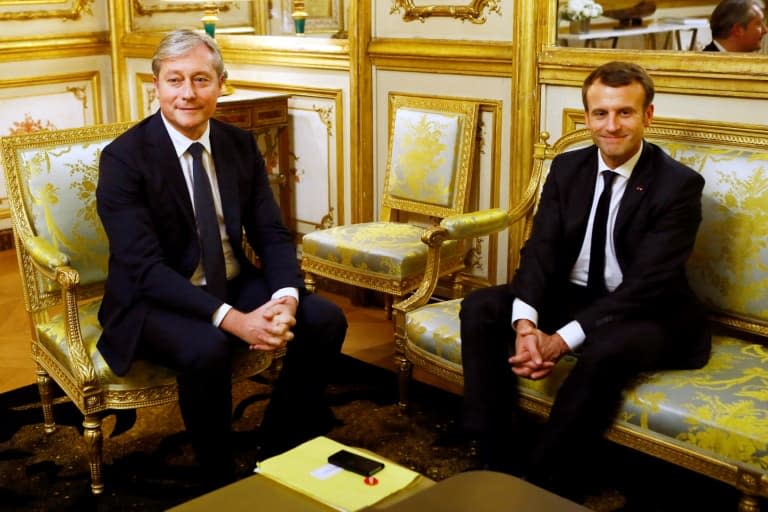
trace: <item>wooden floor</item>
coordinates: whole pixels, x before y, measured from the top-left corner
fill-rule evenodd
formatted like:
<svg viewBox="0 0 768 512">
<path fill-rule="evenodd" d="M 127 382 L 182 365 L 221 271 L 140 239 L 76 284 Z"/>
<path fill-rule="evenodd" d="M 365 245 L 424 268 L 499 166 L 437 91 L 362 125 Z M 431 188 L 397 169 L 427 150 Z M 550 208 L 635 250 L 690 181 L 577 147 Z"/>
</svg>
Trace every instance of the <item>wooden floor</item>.
<svg viewBox="0 0 768 512">
<path fill-rule="evenodd" d="M 15 250 L 0 251 L 0 333 L 0 345 L 3 355 L 0 359 L 0 393 L 35 383 L 34 365 L 31 359 L 29 345 L 30 333 L 26 313 L 24 308 Z M 364 307 L 353 305 L 347 297 L 322 293 L 340 306 L 345 311 L 349 324 L 349 329 L 343 348 L 344 353 L 361 360 L 396 372 L 394 360 L 393 327 L 380 307 Z M 459 392 L 456 387 L 418 371 L 414 374 L 416 379 L 455 392 Z"/>
</svg>

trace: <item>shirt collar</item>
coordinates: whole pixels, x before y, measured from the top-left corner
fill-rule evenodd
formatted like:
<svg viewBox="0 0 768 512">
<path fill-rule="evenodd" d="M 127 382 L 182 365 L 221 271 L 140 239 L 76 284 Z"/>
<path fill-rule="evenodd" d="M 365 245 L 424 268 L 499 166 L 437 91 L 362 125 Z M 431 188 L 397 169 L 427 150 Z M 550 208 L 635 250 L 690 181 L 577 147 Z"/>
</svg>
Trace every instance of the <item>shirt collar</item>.
<svg viewBox="0 0 768 512">
<path fill-rule="evenodd" d="M 641 141 L 641 145 L 635 154 L 627 161 L 614 169 L 612 169 L 605 163 L 599 150 L 598 151 L 598 174 L 604 170 L 611 170 L 616 173 L 627 179 L 629 178 L 633 170 L 640 158 L 644 145 L 644 141 Z"/>
<path fill-rule="evenodd" d="M 723 47 L 718 41 L 713 39 L 713 41 L 712 41 L 716 47 L 717 47 L 720 52 L 727 52 L 728 50 Z"/>
<path fill-rule="evenodd" d="M 210 123 L 208 123 L 204 132 L 200 138 L 196 140 L 190 139 L 182 134 L 170 124 L 161 112 L 160 115 L 173 144 L 176 153 L 179 158 L 186 152 L 191 144 L 195 142 L 198 142 L 202 144 L 209 155 L 212 155 L 210 141 Z"/>
</svg>

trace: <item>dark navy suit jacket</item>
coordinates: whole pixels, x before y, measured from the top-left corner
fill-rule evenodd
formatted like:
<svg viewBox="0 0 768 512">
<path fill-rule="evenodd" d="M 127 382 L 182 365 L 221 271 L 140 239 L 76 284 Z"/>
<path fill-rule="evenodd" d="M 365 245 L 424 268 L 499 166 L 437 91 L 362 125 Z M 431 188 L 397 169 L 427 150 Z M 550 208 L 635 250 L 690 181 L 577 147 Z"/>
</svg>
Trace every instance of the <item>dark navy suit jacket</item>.
<svg viewBox="0 0 768 512">
<path fill-rule="evenodd" d="M 201 255 L 191 200 L 178 159 L 160 114 L 156 113 L 135 125 L 105 148 L 100 159 L 97 192 L 97 208 L 110 242 L 109 268 L 99 318 L 104 329 L 97 347 L 116 374 L 126 373 L 134 356 L 145 316 L 150 307 L 168 308 L 208 320 L 223 302 L 189 282 Z M 292 237 L 284 225 L 270 186 L 263 159 L 251 134 L 233 126 L 211 119 L 210 124 L 210 140 L 217 176 L 227 233 L 235 255 L 242 266 L 250 265 L 242 248 L 243 230 L 259 258 L 267 284 L 272 291 L 285 287 L 304 289 Z"/>
<path fill-rule="evenodd" d="M 628 318 L 644 318 L 667 325 L 673 334 L 680 333 L 682 365 L 696 367 L 704 365 L 710 355 L 711 339 L 703 309 L 689 287 L 684 266 L 693 248 L 698 227 L 701 221 L 701 197 L 705 179 L 700 174 L 671 158 L 659 147 L 646 141 L 639 159 L 629 179 L 619 207 L 613 235 L 618 262 L 623 274 L 623 282 L 611 293 L 594 301 L 575 316 L 587 336 L 594 327 Z M 541 312 L 550 304 L 557 304 L 569 282 L 569 276 L 584 240 L 597 177 L 598 149 L 593 145 L 587 148 L 567 152 L 555 157 L 543 189 L 531 234 L 522 251 L 519 269 L 511 283 L 512 294 Z"/>
</svg>

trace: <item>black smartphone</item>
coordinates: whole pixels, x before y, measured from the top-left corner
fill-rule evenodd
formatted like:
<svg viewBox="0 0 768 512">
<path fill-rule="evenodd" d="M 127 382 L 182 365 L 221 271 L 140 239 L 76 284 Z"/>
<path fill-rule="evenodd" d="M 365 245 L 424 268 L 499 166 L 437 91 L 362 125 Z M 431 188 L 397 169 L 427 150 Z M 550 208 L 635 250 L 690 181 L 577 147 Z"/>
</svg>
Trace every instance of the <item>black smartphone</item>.
<svg viewBox="0 0 768 512">
<path fill-rule="evenodd" d="M 331 464 L 364 476 L 370 476 L 378 472 L 384 468 L 384 464 L 378 461 L 370 459 L 346 450 L 341 450 L 329 456 L 327 461 Z"/>
</svg>

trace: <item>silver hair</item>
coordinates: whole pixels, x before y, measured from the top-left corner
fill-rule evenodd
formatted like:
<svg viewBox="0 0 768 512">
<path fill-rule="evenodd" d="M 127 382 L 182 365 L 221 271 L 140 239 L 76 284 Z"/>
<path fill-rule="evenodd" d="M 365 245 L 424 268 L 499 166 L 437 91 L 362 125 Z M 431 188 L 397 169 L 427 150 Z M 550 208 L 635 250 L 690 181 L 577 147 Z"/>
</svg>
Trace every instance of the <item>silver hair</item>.
<svg viewBox="0 0 768 512">
<path fill-rule="evenodd" d="M 176 58 L 182 57 L 201 44 L 205 46 L 211 51 L 212 63 L 218 77 L 223 77 L 226 73 L 224 67 L 223 58 L 219 48 L 215 40 L 207 34 L 188 29 L 178 29 L 169 33 L 162 39 L 155 52 L 152 59 L 152 70 L 155 77 L 159 76 L 160 68 L 163 61 Z"/>
</svg>

